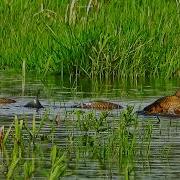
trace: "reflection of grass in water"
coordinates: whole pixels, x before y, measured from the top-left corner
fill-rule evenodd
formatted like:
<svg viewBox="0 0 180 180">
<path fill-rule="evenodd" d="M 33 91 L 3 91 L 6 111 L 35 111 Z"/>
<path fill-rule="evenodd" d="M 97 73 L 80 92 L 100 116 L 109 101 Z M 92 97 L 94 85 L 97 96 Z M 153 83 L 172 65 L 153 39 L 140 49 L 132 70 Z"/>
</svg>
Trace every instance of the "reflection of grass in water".
<svg viewBox="0 0 180 180">
<path fill-rule="evenodd" d="M 1 21 L 2 30 L 0 35 L 3 42 L 0 51 L 1 57 L 0 66 L 6 68 L 10 67 L 19 68 L 23 59 L 26 59 L 27 69 L 35 70 L 45 75 L 48 71 L 60 73 L 63 77 L 65 73 L 72 77 L 86 76 L 90 78 L 108 79 L 114 77 L 135 77 L 153 75 L 151 76 L 161 75 L 167 78 L 174 76 L 179 75 L 179 53 L 178 49 L 179 45 L 179 15 L 178 4 L 174 1 L 151 0 L 137 1 L 133 0 L 121 1 L 116 0 L 112 1 L 73 1 L 51 1 L 47 2 L 37 1 L 29 1 L 23 4 L 19 0 L 15 1 L 0 1 L 1 8 L 0 13 L 2 14 Z"/>
</svg>

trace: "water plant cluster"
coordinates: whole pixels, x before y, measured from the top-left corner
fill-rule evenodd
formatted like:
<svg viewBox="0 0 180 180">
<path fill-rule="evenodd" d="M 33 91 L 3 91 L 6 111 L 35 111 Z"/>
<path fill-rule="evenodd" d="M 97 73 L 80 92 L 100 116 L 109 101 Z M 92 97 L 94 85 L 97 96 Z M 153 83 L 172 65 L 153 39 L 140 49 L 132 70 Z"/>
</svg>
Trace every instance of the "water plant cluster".
<svg viewBox="0 0 180 180">
<path fill-rule="evenodd" d="M 28 70 L 35 70 L 40 73 L 45 75 L 49 72 L 59 73 L 62 77 L 67 75 L 69 77 L 76 76 L 77 78 L 88 77 L 92 79 L 96 78 L 100 79 L 104 78 L 109 79 L 114 78 L 129 77 L 133 78 L 141 76 L 145 77 L 150 76 L 159 76 L 167 78 L 175 77 L 180 75 L 180 66 L 179 35 L 180 23 L 179 18 L 180 6 L 179 1 L 155 0 L 95 0 L 79 0 L 61 1 L 55 0 L 49 1 L 45 0 L 33 1 L 26 1 L 18 0 L 14 1 L 2 0 L 0 3 L 0 39 L 1 43 L 0 56 L 0 68 L 7 69 L 9 68 L 20 69 L 24 59 Z"/>
<path fill-rule="evenodd" d="M 78 136 L 72 136 L 74 140 L 77 139 L 74 143 L 75 148 L 71 148 L 74 153 L 71 152 L 71 154 L 76 154 L 77 167 L 79 167 L 80 162 L 85 161 L 88 159 L 91 161 L 96 160 L 102 169 L 102 172 L 98 175 L 103 177 L 107 176 L 110 178 L 117 177 L 123 177 L 128 180 L 133 174 L 135 170 L 137 164 L 136 163 L 139 158 L 143 158 L 147 160 L 150 156 L 150 149 L 152 130 L 152 125 L 147 123 L 143 130 L 140 128 L 137 116 L 134 112 L 133 107 L 129 107 L 125 110 L 118 116 L 118 120 L 113 120 L 114 116 L 110 118 L 108 113 L 104 112 L 97 116 L 92 113 L 82 113 L 77 110 L 77 126 L 80 130 Z M 104 172 L 105 169 L 108 172 Z"/>
<path fill-rule="evenodd" d="M 1 151 L 2 161 L 0 170 L 1 174 L 1 178 L 14 179 L 22 177 L 22 179 L 29 179 L 35 177 L 33 176 L 41 175 L 41 177 L 46 177 L 49 179 L 54 180 L 63 175 L 65 171 L 66 167 L 66 158 L 65 153 L 61 153 L 59 148 L 54 144 L 50 142 L 50 149 L 44 148 L 42 147 L 43 143 L 45 146 L 44 136 L 40 131 L 44 122 L 46 118 L 43 118 L 37 126 L 37 124 L 34 115 L 31 126 L 30 128 L 26 120 L 19 120 L 16 116 L 11 126 L 5 131 L 3 126 L 1 133 L 2 137 L 0 142 L 1 146 Z M 48 159 L 47 163 L 46 161 L 45 153 L 49 153 Z"/>
<path fill-rule="evenodd" d="M 34 177 L 46 177 L 53 180 L 63 176 L 72 176 L 77 175 L 82 166 L 83 163 L 95 163 L 94 165 L 102 170 L 100 177 L 109 177 L 109 178 L 122 176 L 129 180 L 135 170 L 137 160 L 140 158 L 148 159 L 150 156 L 152 128 L 152 125 L 147 123 L 144 129 L 140 128 L 137 116 L 134 112 L 132 107 L 129 107 L 121 113 L 117 119 L 108 112 L 103 112 L 98 114 L 92 111 L 88 112 L 76 111 L 72 113 L 74 119 L 68 119 L 70 114 L 66 116 L 63 121 L 60 117 L 58 124 L 56 120 L 49 120 L 47 113 L 41 120 L 37 120 L 34 116 L 30 123 L 28 119 L 20 120 L 16 117 L 11 125 L 7 128 L 2 128 L 0 133 L 1 147 L 1 154 L 3 162 L 0 167 L 0 170 L 4 176 L 8 179 L 16 178 L 21 176 L 26 179 L 30 179 Z M 63 124 L 69 127 L 65 137 L 59 136 L 58 137 L 57 128 L 60 129 Z M 60 138 L 66 143 L 58 143 Z M 43 131 L 48 128 L 49 126 L 49 131 Z"/>
</svg>

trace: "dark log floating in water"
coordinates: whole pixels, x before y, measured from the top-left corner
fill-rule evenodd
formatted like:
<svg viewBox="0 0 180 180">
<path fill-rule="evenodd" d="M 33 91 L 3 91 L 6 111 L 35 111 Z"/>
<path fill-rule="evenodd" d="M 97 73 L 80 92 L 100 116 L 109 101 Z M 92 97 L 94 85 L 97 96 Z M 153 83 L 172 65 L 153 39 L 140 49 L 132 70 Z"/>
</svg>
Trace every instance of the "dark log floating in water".
<svg viewBox="0 0 180 180">
<path fill-rule="evenodd" d="M 24 107 L 35 108 L 37 109 L 44 108 L 41 104 L 39 100 L 39 97 L 40 91 L 38 90 L 36 98 L 32 101 L 27 103 L 28 104 L 24 105 Z"/>
<path fill-rule="evenodd" d="M 92 102 L 84 103 L 72 106 L 74 107 L 72 108 L 80 108 L 91 109 L 106 110 L 119 109 L 123 108 L 122 106 L 114 103 L 102 101 L 94 101 Z"/>
<path fill-rule="evenodd" d="M 15 103 L 16 101 L 12 99 L 4 98 L 0 98 L 0 104 L 4 104 Z"/>
<path fill-rule="evenodd" d="M 157 100 L 143 109 L 143 112 L 148 115 L 153 115 L 157 114 L 164 115 L 180 115 L 180 90 L 178 90 L 174 95 L 168 96 L 163 97 Z"/>
</svg>

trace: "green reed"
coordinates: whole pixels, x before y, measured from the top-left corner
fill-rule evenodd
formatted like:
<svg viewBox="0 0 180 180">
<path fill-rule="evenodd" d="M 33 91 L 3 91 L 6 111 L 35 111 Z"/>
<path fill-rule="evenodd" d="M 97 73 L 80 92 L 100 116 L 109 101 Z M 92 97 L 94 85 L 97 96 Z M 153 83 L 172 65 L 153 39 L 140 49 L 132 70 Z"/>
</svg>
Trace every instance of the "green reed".
<svg viewBox="0 0 180 180">
<path fill-rule="evenodd" d="M 33 144 L 35 144 L 37 140 L 37 139 L 42 137 L 43 139 L 43 134 L 40 134 L 41 131 L 44 126 L 46 121 L 47 121 L 47 112 L 42 118 L 39 124 L 37 125 L 35 114 L 33 114 L 32 123 L 32 127 L 29 127 L 28 124 L 27 120 L 25 121 L 24 122 L 24 127 L 28 133 L 30 137 L 28 137 L 32 140 Z"/>
<path fill-rule="evenodd" d="M 19 120 L 16 115 L 15 117 L 14 124 L 14 128 L 13 141 L 14 147 L 12 151 L 11 158 L 11 160 L 8 165 L 7 163 L 7 168 L 8 170 L 6 176 L 7 179 L 12 179 L 12 178 L 14 175 L 14 173 L 18 166 L 20 159 L 21 161 L 23 150 L 23 139 L 22 134 L 23 124 L 23 120 Z M 11 130 L 11 125 L 8 131 L 7 130 L 6 136 L 9 135 L 9 131 Z M 6 138 L 7 140 L 7 137 Z"/>
<path fill-rule="evenodd" d="M 17 144 L 21 144 L 22 140 L 22 132 L 23 124 L 23 120 L 19 120 L 16 115 L 15 117 L 14 125 L 15 131 L 14 138 L 17 143 Z"/>
<path fill-rule="evenodd" d="M 48 120 L 48 113 L 46 113 L 42 119 L 37 119 L 33 115 L 31 124 L 27 123 L 27 120 L 19 120 L 16 116 L 13 123 L 4 133 L 6 138 L 2 144 L 2 156 L 4 160 L 3 169 L 1 165 L 0 170 L 4 172 L 7 179 L 16 179 L 20 175 L 26 179 L 30 179 L 38 175 L 50 179 L 57 179 L 64 176 L 76 173 L 75 171 L 82 170 L 82 164 L 95 163 L 95 167 L 100 167 L 99 172 L 100 174 L 102 169 L 102 177 L 104 177 L 104 171 L 106 171 L 106 177 L 112 178 L 114 170 L 117 177 L 124 177 L 124 179 L 130 179 L 134 172 L 137 166 L 136 162 L 144 164 L 144 161 L 139 161 L 139 159 L 146 159 L 148 162 L 151 155 L 152 123 L 148 122 L 145 122 L 145 126 L 141 127 L 141 123 L 136 114 L 133 107 L 127 105 L 127 108 L 121 111 L 119 115 L 115 117 L 113 113 L 106 111 L 99 112 L 95 111 L 90 111 L 86 112 L 82 111 L 75 111 L 68 114 L 61 123 L 71 127 L 66 129 L 69 135 L 65 134 L 67 140 L 64 146 L 59 139 L 60 136 L 56 137 L 56 122 Z M 170 148 L 165 147 L 162 151 L 167 158 Z M 42 137 L 48 137 L 45 142 Z M 42 132 L 45 127 L 46 132 Z M 47 132 L 47 126 L 50 130 Z"/>
<path fill-rule="evenodd" d="M 49 180 L 54 180 L 58 179 L 58 177 L 62 176 L 64 173 L 66 169 L 66 164 L 65 162 L 66 158 L 64 153 L 61 157 L 59 154 L 60 152 L 57 151 L 57 147 L 58 146 L 54 145 L 51 150 L 51 165 L 52 163 L 51 171 L 49 176 Z"/>
<path fill-rule="evenodd" d="M 27 162 L 27 160 L 24 164 L 24 178 L 26 179 L 30 179 L 33 175 L 33 174 L 35 171 L 35 161 L 33 156 L 32 158 L 32 162 Z"/>
<path fill-rule="evenodd" d="M 14 143 L 14 147 L 12 153 L 11 160 L 9 164 L 7 164 L 7 168 L 8 170 L 6 175 L 7 179 L 12 179 L 13 175 L 14 177 L 15 171 L 18 167 L 20 161 L 22 157 L 21 154 L 22 154 L 22 150 L 21 146 L 16 143 Z"/>
<path fill-rule="evenodd" d="M 180 27 L 179 18 L 179 6 L 178 1 L 154 0 L 130 0 L 124 1 L 114 0 L 108 1 L 102 0 L 98 1 L 94 0 L 83 0 L 59 1 L 55 0 L 49 1 L 30 1 L 24 2 L 19 0 L 15 1 L 0 1 L 0 23 L 1 27 L 0 34 L 1 43 L 0 56 L 0 68 L 13 68 L 20 69 L 23 61 L 26 60 L 26 70 L 34 70 L 38 73 L 45 75 L 49 72 L 54 72 L 58 73 L 62 76 L 74 77 L 78 79 L 85 76 L 92 79 L 128 78 L 135 79 L 141 76 L 145 77 L 150 76 L 162 76 L 166 78 L 176 77 L 180 75 L 179 70 L 180 65 L 179 62 L 180 55 L 179 46 L 179 31 Z"/>
<path fill-rule="evenodd" d="M 4 173 L 7 179 L 16 179 L 20 175 L 26 179 L 31 179 L 35 174 L 40 172 L 42 176 L 51 179 L 57 179 L 61 176 L 63 176 L 66 170 L 66 157 L 65 153 L 61 154 L 60 148 L 52 144 L 52 140 L 47 140 L 47 145 L 53 146 L 49 150 L 43 147 L 44 141 L 42 137 L 42 130 L 45 124 L 44 122 L 47 120 L 47 114 L 41 119 L 38 124 L 35 116 L 33 116 L 32 123 L 32 127 L 29 127 L 28 123 L 24 120 L 19 120 L 16 115 L 14 121 L 11 125 L 4 133 L 4 136 L 1 149 L 2 156 L 4 160 L 2 161 L 4 162 L 1 168 L 6 169 Z M 50 153 L 49 157 L 51 158 L 51 163 L 48 163 L 48 169 L 47 167 L 47 163 L 40 162 L 45 159 L 44 153 Z M 7 142 L 9 142 L 13 148 L 10 148 L 8 151 L 6 150 L 9 146 Z"/>
<path fill-rule="evenodd" d="M 140 156 L 141 150 L 141 146 L 143 143 L 145 154 L 142 155 L 146 157 L 150 154 L 152 128 L 146 128 L 143 133 L 143 135 L 141 134 L 140 127 L 137 116 L 134 112 L 134 108 L 128 106 L 121 114 L 115 122 L 113 119 L 115 117 L 109 117 L 110 114 L 107 112 L 103 112 L 97 115 L 93 112 L 87 113 L 82 113 L 76 110 L 77 120 L 76 128 L 80 129 L 80 134 L 76 137 L 70 138 L 74 140 L 73 146 L 75 147 L 70 149 L 72 154 L 76 153 L 76 159 L 77 167 L 82 158 L 86 162 L 87 160 L 96 159 L 103 168 L 109 170 L 110 173 L 113 168 L 119 168 L 119 175 L 123 175 L 127 180 L 132 173 L 135 166 L 135 162 Z M 145 136 L 146 138 L 141 140 L 141 136 Z M 111 177 L 111 173 L 107 176 Z"/>
</svg>

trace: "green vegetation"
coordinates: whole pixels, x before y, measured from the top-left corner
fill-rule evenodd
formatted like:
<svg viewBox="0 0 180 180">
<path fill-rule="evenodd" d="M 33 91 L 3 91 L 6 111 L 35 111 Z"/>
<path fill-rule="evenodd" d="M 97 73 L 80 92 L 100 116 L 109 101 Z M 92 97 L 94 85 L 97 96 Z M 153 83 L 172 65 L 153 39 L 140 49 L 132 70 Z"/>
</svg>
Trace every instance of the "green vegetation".
<svg viewBox="0 0 180 180">
<path fill-rule="evenodd" d="M 18 0 L 14 1 L 2 0 L 0 3 L 0 40 L 1 44 L 0 53 L 0 69 L 21 69 L 22 62 L 26 60 L 26 70 L 34 70 L 38 73 L 45 75 L 49 72 L 58 73 L 62 76 L 75 76 L 77 78 L 85 76 L 94 79 L 106 79 L 126 77 L 134 78 L 138 77 L 159 76 L 169 78 L 180 76 L 180 53 L 179 49 L 180 43 L 179 38 L 180 20 L 180 5 L 178 1 L 172 0 L 98 0 L 72 0 L 68 1 L 62 0 L 61 1 L 55 0 L 49 1 L 45 0 L 31 1 L 26 1 Z"/>
<path fill-rule="evenodd" d="M 146 161 L 151 155 L 150 151 L 151 139 L 151 126 L 149 123 L 143 130 L 138 121 L 137 116 L 133 111 L 133 107 L 129 107 L 120 114 L 115 121 L 114 117 L 109 116 L 110 114 L 106 112 L 103 112 L 97 115 L 93 112 L 85 113 L 78 111 L 75 112 L 76 116 L 76 125 L 70 132 L 67 142 L 69 144 L 67 152 L 68 152 L 70 159 L 75 161 L 74 171 L 78 173 L 78 169 L 82 169 L 82 163 L 90 163 L 90 167 L 95 162 L 95 167 L 100 167 L 99 171 L 99 176 L 102 177 L 104 176 L 104 171 L 106 171 L 106 177 L 112 178 L 114 173 L 119 177 L 123 177 L 128 180 L 134 173 L 137 161 L 142 158 Z M 98 172 L 98 169 L 94 170 Z M 77 134 L 77 129 L 79 130 Z"/>
<path fill-rule="evenodd" d="M 0 166 L 0 172 L 8 179 L 16 179 L 20 175 L 26 179 L 30 179 L 37 176 L 40 177 L 46 177 L 51 180 L 57 179 L 63 176 L 70 176 L 76 174 L 82 167 L 82 162 L 89 163 L 95 163 L 94 165 L 100 168 L 101 175 L 104 176 L 104 171 L 107 171 L 106 177 L 112 177 L 112 172 L 115 171 L 117 177 L 121 176 L 127 179 L 133 174 L 136 165 L 136 161 L 141 158 L 147 161 L 151 154 L 151 142 L 152 126 L 149 124 L 142 130 L 139 125 L 137 117 L 134 113 L 132 107 L 128 107 L 116 120 L 110 116 L 108 112 L 103 112 L 98 115 L 96 113 L 92 112 L 85 113 L 80 111 L 76 111 L 70 114 L 65 118 L 73 116 L 74 120 L 65 119 L 66 122 L 60 122 L 65 124 L 71 123 L 72 129 L 68 128 L 67 134 L 63 141 L 65 142 L 65 146 L 57 143 L 60 139 L 57 139 L 55 131 L 56 127 L 56 121 L 49 121 L 46 114 L 42 120 L 37 120 L 33 117 L 32 123 L 25 120 L 19 120 L 16 116 L 11 126 L 6 130 L 3 126 L 4 138 L 2 138 L 1 151 L 3 162 Z M 43 128 L 47 128 L 44 133 Z M 57 134 L 58 138 L 62 137 Z M 50 129 L 47 131 L 48 125 Z"/>
<path fill-rule="evenodd" d="M 5 134 L 1 144 L 1 151 L 3 162 L 0 167 L 0 171 L 4 174 L 7 179 L 16 179 L 20 175 L 24 177 L 24 179 L 31 179 L 36 173 L 51 180 L 58 179 L 58 177 L 63 176 L 66 170 L 66 156 L 64 152 L 63 155 L 57 145 L 53 145 L 50 138 L 44 138 L 44 134 L 42 134 L 42 130 L 44 122 L 46 118 L 43 118 L 40 122 L 39 126 L 35 125 L 37 124 L 34 116 L 33 119 L 32 127 L 27 127 L 29 126 L 25 120 L 19 120 L 16 116 L 14 122 L 8 129 Z M 43 161 L 47 161 L 45 153 L 49 153 L 49 158 L 48 162 L 44 163 Z M 50 145 L 51 149 L 43 148 L 45 142 L 47 143 L 46 146 Z M 46 142 L 44 139 L 49 140 Z"/>
<path fill-rule="evenodd" d="M 88 114 L 82 115 L 78 118 L 79 126 L 81 130 L 81 134 L 78 146 L 78 152 L 84 156 L 83 159 L 90 158 L 98 160 L 100 165 L 111 172 L 113 168 L 118 168 L 119 174 L 124 176 L 127 180 L 133 170 L 135 163 L 135 158 L 139 152 L 137 150 L 137 144 L 139 137 L 138 124 L 137 119 L 133 113 L 131 107 L 127 107 L 129 108 L 121 114 L 119 122 L 108 122 L 107 114 L 101 114 L 100 117 L 95 117 L 92 113 Z M 115 128 L 111 128 L 111 126 L 115 126 Z M 131 133 L 130 128 L 133 128 Z M 109 174 L 110 178 L 112 174 Z"/>
</svg>

